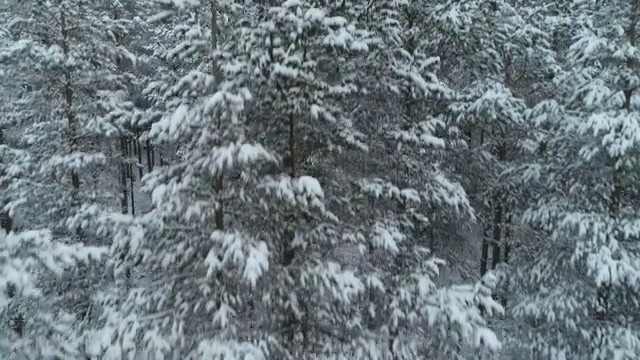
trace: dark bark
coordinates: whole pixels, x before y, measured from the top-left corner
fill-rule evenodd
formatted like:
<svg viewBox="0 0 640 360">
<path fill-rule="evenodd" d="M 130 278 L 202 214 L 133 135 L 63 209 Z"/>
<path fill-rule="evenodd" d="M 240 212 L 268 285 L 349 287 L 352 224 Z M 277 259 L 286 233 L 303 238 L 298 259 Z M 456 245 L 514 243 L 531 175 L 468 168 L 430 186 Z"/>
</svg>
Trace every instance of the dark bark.
<svg viewBox="0 0 640 360">
<path fill-rule="evenodd" d="M 220 230 L 224 230 L 224 204 L 223 200 L 219 197 L 215 215 L 215 219 L 216 229 Z M 222 175 L 219 175 L 216 180 L 215 189 L 218 194 L 222 192 L 224 184 Z"/>
<path fill-rule="evenodd" d="M 129 179 L 130 192 L 131 204 L 131 214 L 134 215 L 135 215 L 135 206 L 134 187 L 134 178 L 133 173 L 131 173 L 131 177 Z"/>
<path fill-rule="evenodd" d="M 296 254 L 293 244 L 295 233 L 294 226 L 296 218 L 296 214 L 291 214 L 285 218 L 284 240 L 282 258 L 282 265 L 286 267 L 290 266 L 294 261 Z M 289 164 L 288 172 L 291 178 L 295 178 L 297 175 L 297 168 L 296 164 L 298 160 L 296 144 L 296 120 L 295 115 L 290 114 L 288 118 L 288 134 L 287 138 L 288 150 L 288 154 L 291 160 Z M 300 323 L 292 310 L 287 316 L 287 320 L 284 325 L 287 329 L 287 337 L 290 347 L 294 347 L 295 333 L 296 329 Z"/>
<path fill-rule="evenodd" d="M 504 244 L 504 256 L 502 260 L 506 264 L 508 264 L 511 244 L 510 245 L 511 237 L 511 229 L 512 215 L 509 211 L 509 209 L 505 209 L 506 218 L 505 220 L 503 232 L 504 232 L 503 242 Z M 504 293 L 501 297 L 501 303 L 503 307 L 507 307 L 507 299 L 509 288 L 509 278 L 507 278 L 505 282 L 504 289 Z"/>
<path fill-rule="evenodd" d="M 500 251 L 501 253 L 502 237 L 503 208 L 497 195 L 494 200 L 495 206 L 494 212 L 493 227 L 492 250 L 492 261 L 491 268 L 495 269 L 501 260 Z"/>
<path fill-rule="evenodd" d="M 122 135 L 120 138 L 120 153 L 121 157 L 120 172 L 120 184 L 122 193 L 121 196 L 121 212 L 126 215 L 129 212 L 128 199 L 127 174 L 127 170 L 125 160 L 127 156 L 126 138 Z"/>
<path fill-rule="evenodd" d="M 493 227 L 492 256 L 492 269 L 495 269 L 500 262 L 501 249 L 503 237 L 502 234 L 502 230 L 504 218 L 503 207 L 503 200 L 499 193 L 495 193 L 493 201 L 494 210 Z M 506 144 L 500 142 L 496 144 L 497 160 L 500 162 L 505 162 L 507 153 Z M 496 191 L 500 191 L 502 189 L 496 189 Z"/>
<path fill-rule="evenodd" d="M 3 210 L 6 203 L 2 202 L 4 203 L 0 203 L 3 206 L 0 209 L 0 227 L 7 233 L 11 232 L 13 225 L 13 220 L 8 211 Z M 0 128 L 0 146 L 5 144 L 4 132 L 2 128 Z M 0 175 L 4 175 L 3 171 Z M 0 159 L 0 163 L 3 161 Z"/>
<path fill-rule="evenodd" d="M 153 149 L 151 142 L 149 139 L 147 139 L 145 149 L 146 149 L 147 163 L 148 172 L 150 173 L 153 169 L 154 166 Z"/>
<path fill-rule="evenodd" d="M 487 273 L 488 267 L 489 240 L 490 226 L 486 225 L 483 231 L 482 242 L 481 254 L 480 265 L 480 275 L 483 276 Z"/>
<path fill-rule="evenodd" d="M 74 153 L 78 150 L 77 125 L 73 110 L 74 93 L 70 72 L 65 69 L 64 76 L 65 80 L 63 90 L 65 102 L 66 112 L 67 126 L 70 145 L 70 152 Z M 62 40 L 62 46 L 64 57 L 68 59 L 70 51 L 68 41 L 68 31 L 66 25 L 66 16 L 63 11 L 60 15 L 60 28 Z M 71 176 L 72 186 L 74 190 L 78 190 L 80 186 L 80 180 L 79 175 L 76 170 L 73 170 Z"/>
<path fill-rule="evenodd" d="M 141 180 L 144 174 L 143 175 L 143 170 L 142 149 L 142 145 L 140 139 L 140 135 L 138 130 L 136 130 L 136 140 L 135 138 L 137 156 L 138 160 L 137 166 L 139 171 L 139 176 L 140 180 Z"/>
<path fill-rule="evenodd" d="M 504 240 L 504 255 L 503 262 L 507 264 L 509 263 L 509 257 L 511 249 L 511 234 L 512 218 L 512 214 L 507 210 L 506 209 L 507 216 L 506 216 Z"/>
</svg>

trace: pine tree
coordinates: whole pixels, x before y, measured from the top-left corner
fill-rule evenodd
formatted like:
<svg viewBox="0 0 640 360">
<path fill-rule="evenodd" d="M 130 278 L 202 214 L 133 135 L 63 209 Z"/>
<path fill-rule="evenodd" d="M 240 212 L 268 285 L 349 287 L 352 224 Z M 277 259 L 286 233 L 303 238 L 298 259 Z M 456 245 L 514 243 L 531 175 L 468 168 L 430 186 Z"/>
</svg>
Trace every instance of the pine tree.
<svg viewBox="0 0 640 360">
<path fill-rule="evenodd" d="M 88 1 L 64 1 L 19 3 L 10 5 L 12 17 L 5 26 L 10 38 L 0 50 L 0 59 L 5 77 L 16 84 L 10 95 L 10 103 L 5 110 L 12 123 L 12 133 L 19 140 L 14 143 L 24 151 L 20 162 L 10 164 L 11 173 L 21 174 L 13 177 L 5 192 L 8 202 L 5 207 L 13 217 L 19 217 L 25 228 L 50 231 L 55 242 L 70 245 L 105 245 L 97 232 L 101 207 L 110 203 L 113 193 L 103 190 L 100 179 L 105 157 L 101 150 L 100 116 L 105 113 L 98 107 L 101 90 L 111 90 L 121 85 L 119 78 L 113 71 L 114 58 L 126 56 L 126 50 L 112 46 L 107 37 L 112 24 L 110 19 L 103 17 L 105 9 Z M 45 273 L 40 280 L 49 284 L 45 288 L 45 297 L 53 307 L 74 315 L 73 332 L 81 332 L 91 320 L 92 289 L 99 286 L 101 268 L 95 263 L 81 265 L 61 278 L 54 279 Z"/>
<path fill-rule="evenodd" d="M 74 314 L 62 312 L 45 296 L 46 292 L 38 276 L 44 272 L 60 275 L 67 269 L 75 267 L 79 262 L 87 263 L 102 256 L 103 249 L 64 244 L 54 242 L 50 233 L 43 231 L 28 231 L 7 233 L 0 229 L 0 257 L 2 264 L 0 271 L 0 286 L 2 290 L 0 297 L 0 318 L 5 325 L 1 326 L 0 354 L 7 359 L 81 359 L 79 351 L 81 338 L 73 327 L 75 320 Z"/>
<path fill-rule="evenodd" d="M 390 18 L 405 9 L 389 4 L 371 8 L 359 17 L 370 19 L 363 25 L 345 16 L 363 11 L 362 4 L 346 2 L 335 7 L 309 2 L 289 2 L 270 10 L 277 19 L 259 24 L 259 38 L 251 37 L 252 60 L 257 64 L 251 88 L 268 103 L 258 107 L 264 121 L 259 133 L 278 132 L 271 139 L 286 138 L 272 145 L 285 151 L 285 170 L 291 176 L 319 169 L 318 183 L 322 183 L 324 202 L 318 214 L 291 208 L 291 213 L 280 215 L 285 231 L 279 238 L 293 238 L 294 247 L 285 243 L 278 246 L 282 259 L 280 271 L 289 282 L 278 286 L 266 281 L 270 288 L 293 287 L 280 293 L 293 307 L 294 317 L 275 318 L 281 311 L 268 311 L 275 316 L 268 321 L 299 329 L 299 338 L 290 330 L 281 347 L 291 355 L 312 354 L 322 350 L 329 356 L 345 356 L 353 351 L 360 358 L 396 357 L 411 358 L 431 351 L 461 355 L 454 347 L 469 342 L 470 338 L 482 333 L 486 345 L 494 346 L 492 334 L 485 329 L 474 300 L 481 302 L 489 311 L 499 309 L 488 295 L 489 289 L 479 284 L 477 288 L 436 289 L 432 279 L 441 260 L 429 258 L 427 249 L 414 236 L 416 226 L 427 218 L 419 211 L 433 211 L 443 205 L 469 212 L 464 194 L 458 184 L 450 181 L 434 166 L 415 170 L 416 163 L 409 157 L 421 154 L 409 146 L 404 153 L 412 183 L 427 182 L 423 189 L 400 188 L 386 179 L 360 179 L 349 169 L 340 175 L 333 163 L 337 158 L 333 149 L 341 150 L 342 156 L 353 156 L 353 149 L 371 150 L 355 140 L 361 138 L 343 106 L 368 93 L 358 90 L 358 85 L 370 86 L 375 78 L 382 86 L 371 88 L 385 93 L 392 102 L 399 97 L 410 110 L 402 118 L 406 130 L 393 124 L 384 124 L 388 140 L 439 146 L 443 141 L 433 134 L 438 119 L 416 119 L 417 109 L 411 109 L 411 102 L 429 101 L 428 97 L 443 89 L 428 68 L 433 61 L 415 48 L 408 55 L 397 41 L 415 29 L 380 28 L 374 24 L 397 24 L 399 20 Z M 346 245 L 354 245 L 361 253 L 361 265 L 352 286 L 361 288 L 358 302 L 348 301 L 328 307 L 319 295 L 333 291 L 307 281 L 296 286 L 291 267 L 311 279 L 352 275 L 347 271 L 331 274 L 318 272 L 326 267 L 338 269 L 332 259 L 319 256 Z M 441 330 L 452 343 L 435 341 L 418 344 L 417 339 L 427 335 L 418 329 L 426 323 L 433 327 L 432 337 Z M 289 192 L 279 194 L 292 179 L 276 182 L 279 195 L 293 199 L 297 196 L 295 187 Z M 368 319 L 362 328 L 349 325 L 359 317 Z M 340 185 L 349 182 L 357 183 L 356 193 Z M 268 212 L 274 217 L 284 209 L 279 204 Z M 450 301 L 451 308 L 436 305 L 442 297 Z M 463 323 L 450 316 L 452 312 L 465 314 Z M 332 220 L 332 213 L 321 215 L 330 207 L 341 221 Z M 318 71 L 329 64 L 330 76 Z M 303 26 L 290 30 L 288 20 Z M 324 111 L 317 117 L 319 104 L 332 112 Z M 373 203 L 366 199 L 367 194 L 380 199 Z M 335 33 L 349 41 L 341 42 L 334 39 Z M 300 343 L 302 347 L 297 354 L 290 350 Z M 347 129 L 355 135 L 340 139 Z M 259 52 L 263 40 L 266 47 L 266 54 Z M 313 349 L 315 344 L 325 344 L 324 348 Z M 371 52 L 363 56 L 356 53 L 365 50 Z M 283 121 L 289 128 L 284 127 L 273 120 Z M 298 190 L 312 191 L 299 184 Z M 399 326 L 400 319 L 412 319 Z M 388 59 L 399 53 L 407 56 Z M 402 297 L 411 293 L 411 302 Z M 383 68 L 375 62 L 382 60 Z M 313 311 L 319 306 L 323 312 Z M 288 38 L 290 32 L 298 35 Z M 341 30 L 339 23 L 347 25 Z"/>
<path fill-rule="evenodd" d="M 522 260 L 517 279 L 519 300 L 512 313 L 527 325 L 519 335 L 520 347 L 529 351 L 529 356 L 555 358 L 632 359 L 639 354 L 636 312 L 638 295 L 638 265 L 635 190 L 637 119 L 637 108 L 633 99 L 638 80 L 634 70 L 638 60 L 635 52 L 629 50 L 635 46 L 638 14 L 638 1 L 610 4 L 577 4 L 572 29 L 575 41 L 566 51 L 566 70 L 553 81 L 558 90 L 554 99 L 540 103 L 530 114 L 546 134 L 540 150 L 541 162 L 536 168 L 543 187 L 538 200 L 525 214 L 525 221 L 540 232 L 536 250 L 526 263 Z"/>
<path fill-rule="evenodd" d="M 260 359 L 262 348 L 247 340 L 233 315 L 240 316 L 249 285 L 255 281 L 267 265 L 263 243 L 229 226 L 235 211 L 251 206 L 249 195 L 255 184 L 260 162 L 275 162 L 275 158 L 260 145 L 249 142 L 244 131 L 242 110 L 250 95 L 246 89 L 237 87 L 218 73 L 227 61 L 216 56 L 216 33 L 207 30 L 212 18 L 218 16 L 217 9 L 194 4 L 165 4 L 156 18 L 166 37 L 167 49 L 156 49 L 157 62 L 173 70 L 159 74 L 158 79 L 150 83 L 144 93 L 157 97 L 146 118 L 153 121 L 148 134 L 155 147 L 180 148 L 183 156 L 145 176 L 145 186 L 152 198 L 153 208 L 149 213 L 132 216 L 111 216 L 106 230 L 114 234 L 112 252 L 116 276 L 122 278 L 133 267 L 127 294 L 116 291 L 105 292 L 102 307 L 106 327 L 92 335 L 91 354 L 108 359 L 119 359 L 125 356 L 172 356 L 182 358 L 222 358 L 229 356 L 240 358 L 249 353 Z M 234 177 L 235 181 L 226 182 L 227 177 Z"/>
</svg>

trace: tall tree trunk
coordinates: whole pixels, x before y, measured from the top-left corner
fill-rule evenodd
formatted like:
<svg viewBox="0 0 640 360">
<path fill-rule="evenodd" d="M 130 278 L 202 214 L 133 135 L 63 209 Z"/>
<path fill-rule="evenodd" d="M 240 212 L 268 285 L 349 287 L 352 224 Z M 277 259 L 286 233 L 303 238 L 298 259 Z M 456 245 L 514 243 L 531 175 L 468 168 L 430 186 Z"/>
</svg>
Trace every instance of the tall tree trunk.
<svg viewBox="0 0 640 360">
<path fill-rule="evenodd" d="M 5 211 L 4 208 L 7 204 L 5 199 L 0 205 L 3 208 L 0 208 L 0 226 L 7 234 L 11 231 L 13 227 L 13 220 L 8 211 Z M 0 130 L 0 145 L 5 145 L 4 131 L 1 127 Z M 4 171 L 0 175 L 5 176 Z M 0 159 L 0 163 L 3 161 Z"/>
<path fill-rule="evenodd" d="M 65 80 L 63 90 L 65 102 L 67 126 L 70 149 L 69 149 L 72 154 L 78 151 L 78 125 L 73 112 L 74 93 L 70 71 L 65 70 L 64 75 Z M 69 58 L 70 53 L 67 24 L 66 23 L 66 16 L 64 12 L 61 12 L 60 17 L 60 28 L 62 40 L 62 48 L 65 60 Z M 74 197 L 76 197 L 75 202 L 79 201 L 77 192 L 80 186 L 80 180 L 79 175 L 76 170 L 73 170 L 71 176 Z"/>
<path fill-rule="evenodd" d="M 505 210 L 505 216 L 506 218 L 503 231 L 504 233 L 503 241 L 504 247 L 504 251 L 503 262 L 508 265 L 510 252 L 511 243 L 510 245 L 511 237 L 511 229 L 512 215 L 507 207 Z M 505 281 L 504 289 L 504 293 L 501 299 L 501 304 L 506 308 L 509 288 L 509 277 Z"/>
<path fill-rule="evenodd" d="M 120 136 L 120 176 L 121 198 L 121 212 L 126 215 L 129 211 L 128 198 L 127 173 L 126 158 L 128 158 L 126 142 L 125 136 Z"/>
<path fill-rule="evenodd" d="M 150 139 L 146 139 L 146 146 L 145 146 L 147 158 L 147 166 L 149 174 L 153 169 L 154 165 L 154 160 L 153 147 L 151 143 Z"/>
<path fill-rule="evenodd" d="M 487 273 L 488 269 L 488 261 L 489 247 L 489 243 L 490 225 L 485 225 L 483 232 L 481 249 L 480 270 L 480 275 L 483 276 Z"/>
<path fill-rule="evenodd" d="M 509 263 L 509 259 L 511 248 L 511 242 L 510 244 L 511 237 L 512 215 L 512 213 L 508 211 L 510 210 L 508 209 L 505 210 L 506 214 L 505 228 L 504 230 L 505 234 L 504 235 L 504 255 L 503 262 L 507 264 Z"/>
<path fill-rule="evenodd" d="M 295 230 L 294 225 L 296 214 L 290 214 L 286 220 L 283 241 L 284 239 L 282 259 L 282 265 L 286 267 L 292 264 L 295 257 L 295 249 L 293 245 L 295 234 Z M 298 162 L 296 143 L 296 120 L 294 115 L 289 115 L 288 122 L 288 154 L 290 159 L 288 172 L 290 177 L 293 179 L 297 176 L 297 160 Z M 285 328 L 287 328 L 287 336 L 289 343 L 288 345 L 292 347 L 295 339 L 296 325 L 298 321 L 293 311 L 291 311 L 285 324 Z"/>
<path fill-rule="evenodd" d="M 492 257 L 492 269 L 495 269 L 500 262 L 501 249 L 502 243 L 502 228 L 504 219 L 503 208 L 503 199 L 500 194 L 496 193 L 493 199 L 494 212 L 493 225 Z M 496 145 L 497 155 L 497 160 L 501 163 L 506 160 L 506 143 L 500 142 Z M 494 189 L 498 192 L 502 189 Z"/>
<path fill-rule="evenodd" d="M 136 166 L 138 167 L 139 173 L 139 178 L 141 181 L 144 174 L 143 171 L 142 148 L 142 145 L 140 139 L 140 133 L 138 129 L 136 129 L 135 134 L 135 138 L 136 150 L 138 162 Z"/>
<path fill-rule="evenodd" d="M 488 224 L 486 224 L 483 229 L 481 249 L 480 270 L 480 275 L 483 276 L 487 273 L 488 269 L 489 243 L 489 236 L 490 228 Z M 479 143 L 481 148 L 484 144 L 484 137 L 485 135 L 484 130 L 481 129 Z"/>
<path fill-rule="evenodd" d="M 497 266 L 501 261 L 500 256 L 502 241 L 502 233 L 503 211 L 503 207 L 497 194 L 494 198 L 494 202 L 495 206 L 494 211 L 493 226 L 492 249 L 492 263 L 491 268 L 495 270 Z"/>
<path fill-rule="evenodd" d="M 214 52 L 217 51 L 218 41 L 218 28 L 217 19 L 218 5 L 217 0 L 210 0 L 211 23 L 210 24 L 211 48 L 211 74 L 215 79 L 215 81 L 220 81 L 218 64 Z M 221 173 L 216 175 L 214 182 L 214 189 L 218 196 L 218 203 L 215 212 L 215 220 L 216 228 L 220 230 L 224 230 L 224 200 L 222 197 L 222 192 L 224 188 L 224 175 Z M 218 131 L 221 127 L 220 119 L 218 121 Z"/>
<path fill-rule="evenodd" d="M 136 209 L 135 205 L 134 186 L 134 180 L 133 173 L 130 174 L 132 175 L 129 179 L 130 192 L 131 204 L 131 214 L 134 215 L 135 215 L 135 209 Z"/>
</svg>

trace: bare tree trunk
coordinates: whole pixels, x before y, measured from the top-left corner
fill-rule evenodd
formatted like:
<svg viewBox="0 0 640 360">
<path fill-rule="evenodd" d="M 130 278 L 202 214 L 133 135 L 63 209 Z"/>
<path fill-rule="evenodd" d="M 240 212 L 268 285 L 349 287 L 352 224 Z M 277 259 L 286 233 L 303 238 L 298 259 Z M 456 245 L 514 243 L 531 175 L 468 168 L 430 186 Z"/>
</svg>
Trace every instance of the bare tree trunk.
<svg viewBox="0 0 640 360">
<path fill-rule="evenodd" d="M 496 193 L 493 200 L 494 212 L 493 225 L 492 258 L 492 269 L 495 269 L 500 262 L 501 249 L 502 243 L 502 228 L 504 220 L 503 205 L 503 199 L 500 194 Z M 506 160 L 506 144 L 502 143 L 498 143 L 496 146 L 497 154 L 497 159 L 500 163 Z M 496 189 L 496 191 L 500 191 L 500 189 Z"/>
<path fill-rule="evenodd" d="M 131 175 L 129 179 L 130 190 L 131 204 L 131 214 L 134 215 L 135 215 L 135 205 L 134 186 L 134 179 L 133 172 L 130 172 L 130 176 Z"/>
<path fill-rule="evenodd" d="M 120 135 L 120 156 L 121 160 L 120 169 L 120 185 L 122 194 L 121 195 L 121 212 L 126 215 L 129 211 L 128 198 L 129 197 L 127 183 L 127 168 L 125 160 L 128 156 L 128 151 L 126 144 L 126 137 Z"/>
<path fill-rule="evenodd" d="M 3 210 L 5 205 L 6 207 L 6 202 L 4 201 L 0 204 L 2 207 L 0 210 L 0 226 L 7 234 L 11 231 L 13 227 L 13 220 L 8 211 Z M 0 127 L 0 146 L 5 144 L 4 134 L 4 130 Z M 3 171 L 0 175 L 5 175 Z M 1 164 L 2 159 L 0 159 Z"/>
<path fill-rule="evenodd" d="M 67 129 L 68 133 L 70 149 L 69 149 L 72 154 L 78 151 L 78 125 L 75 117 L 73 113 L 73 106 L 74 94 L 71 75 L 67 70 L 64 74 L 65 80 L 63 88 L 66 110 Z M 62 48 L 65 59 L 69 57 L 70 50 L 68 40 L 68 31 L 66 23 L 66 16 L 64 12 L 61 12 L 60 17 L 60 26 L 62 41 Z M 77 191 L 80 186 L 80 180 L 79 175 L 76 170 L 73 170 L 71 175 L 72 181 L 72 186 L 74 190 L 73 194 L 75 198 L 74 201 L 79 201 Z"/>
<path fill-rule="evenodd" d="M 509 259 L 511 248 L 510 238 L 511 238 L 512 215 L 509 211 L 508 209 L 504 212 L 506 212 L 507 216 L 506 215 L 504 242 L 504 255 L 503 262 L 508 264 L 509 263 Z"/>
<path fill-rule="evenodd" d="M 154 165 L 154 160 L 153 147 L 151 143 L 150 139 L 146 139 L 146 147 L 145 145 L 147 160 L 147 166 L 149 174 L 153 169 Z"/>
<path fill-rule="evenodd" d="M 142 145 L 140 139 L 140 133 L 138 129 L 136 129 L 135 134 L 135 140 L 137 157 L 138 161 L 137 165 L 139 172 L 139 178 L 141 181 L 144 174 L 143 171 L 142 148 Z"/>
<path fill-rule="evenodd" d="M 480 265 L 480 275 L 483 276 L 487 273 L 488 269 L 488 264 L 489 244 L 489 240 L 490 226 L 486 224 L 483 231 L 482 242 L 481 254 Z"/>
<path fill-rule="evenodd" d="M 210 0 L 211 23 L 210 24 L 211 48 L 211 74 L 217 82 L 221 80 L 219 77 L 219 69 L 215 53 L 217 51 L 218 41 L 218 28 L 217 19 L 218 5 L 217 0 Z M 218 202 L 215 214 L 215 220 L 216 228 L 220 230 L 224 230 L 224 202 L 222 196 L 222 192 L 224 188 L 224 175 L 221 173 L 216 175 L 214 182 L 214 191 L 219 195 L 217 200 Z M 220 120 L 218 122 L 218 130 L 221 126 Z"/>
<path fill-rule="evenodd" d="M 511 235 L 511 229 L 512 215 L 507 207 L 505 210 L 506 218 L 503 231 L 504 231 L 504 236 L 503 240 L 504 246 L 504 253 L 503 262 L 508 265 L 511 243 L 510 245 Z M 507 278 L 505 282 L 504 290 L 504 294 L 501 298 L 501 304 L 506 308 L 509 288 L 509 279 Z"/>
<path fill-rule="evenodd" d="M 500 253 L 502 241 L 502 231 L 503 213 L 503 209 L 502 205 L 498 196 L 496 195 L 494 198 L 495 209 L 494 210 L 493 228 L 492 249 L 492 264 L 491 268 L 495 270 L 497 266 L 501 261 L 500 257 Z"/>
</svg>

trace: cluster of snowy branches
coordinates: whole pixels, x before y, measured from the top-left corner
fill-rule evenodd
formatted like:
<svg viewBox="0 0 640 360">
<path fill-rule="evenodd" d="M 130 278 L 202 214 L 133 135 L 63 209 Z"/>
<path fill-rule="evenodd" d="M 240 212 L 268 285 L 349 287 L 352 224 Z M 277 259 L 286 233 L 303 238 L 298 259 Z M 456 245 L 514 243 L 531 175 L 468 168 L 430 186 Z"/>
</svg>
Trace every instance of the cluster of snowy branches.
<svg viewBox="0 0 640 360">
<path fill-rule="evenodd" d="M 636 48 L 640 0 L 602 2 L 493 0 L 489 1 L 318 0 L 252 1 L 218 0 L 12 0 L 0 4 L 0 266 L 0 356 L 4 359 L 279 359 L 386 360 L 419 359 L 637 359 L 640 355 L 640 230 L 638 161 L 640 136 L 638 96 L 640 55 Z"/>
</svg>

